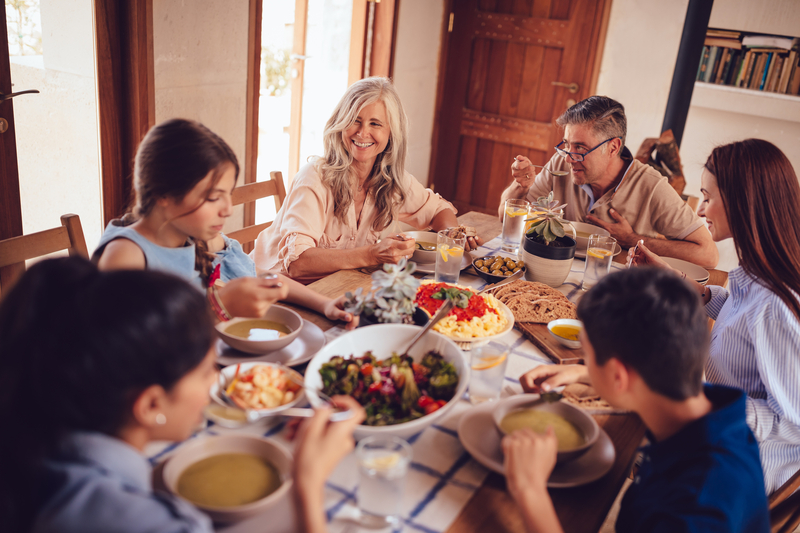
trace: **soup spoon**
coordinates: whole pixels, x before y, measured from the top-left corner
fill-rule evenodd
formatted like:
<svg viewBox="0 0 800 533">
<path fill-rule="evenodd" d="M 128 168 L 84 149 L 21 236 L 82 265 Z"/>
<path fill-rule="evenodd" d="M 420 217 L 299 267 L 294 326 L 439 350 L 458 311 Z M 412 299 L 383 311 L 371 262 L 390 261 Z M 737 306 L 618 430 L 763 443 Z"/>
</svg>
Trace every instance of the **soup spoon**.
<svg viewBox="0 0 800 533">
<path fill-rule="evenodd" d="M 544 166 L 540 165 L 536 165 L 531 163 L 530 167 L 531 166 L 537 168 L 541 168 L 545 170 L 554 176 L 559 177 L 563 177 L 568 175 L 570 171 L 554 171 Z M 514 162 L 518 161 L 514 158 Z"/>
</svg>

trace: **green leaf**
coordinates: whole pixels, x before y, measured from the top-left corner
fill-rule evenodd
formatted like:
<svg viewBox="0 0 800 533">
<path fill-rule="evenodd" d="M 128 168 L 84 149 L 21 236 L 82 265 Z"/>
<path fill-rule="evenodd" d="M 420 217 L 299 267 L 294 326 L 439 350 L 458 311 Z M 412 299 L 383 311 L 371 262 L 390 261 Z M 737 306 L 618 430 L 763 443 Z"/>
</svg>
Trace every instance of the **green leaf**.
<svg viewBox="0 0 800 533">
<path fill-rule="evenodd" d="M 555 236 L 551 231 L 550 229 L 550 225 L 548 224 L 545 228 L 542 235 L 545 240 L 548 244 L 553 241 L 554 241 L 556 237 Z"/>
<path fill-rule="evenodd" d="M 556 220 L 552 220 L 550 225 L 550 229 L 553 234 L 558 237 L 565 237 L 565 231 L 562 224 Z"/>
</svg>

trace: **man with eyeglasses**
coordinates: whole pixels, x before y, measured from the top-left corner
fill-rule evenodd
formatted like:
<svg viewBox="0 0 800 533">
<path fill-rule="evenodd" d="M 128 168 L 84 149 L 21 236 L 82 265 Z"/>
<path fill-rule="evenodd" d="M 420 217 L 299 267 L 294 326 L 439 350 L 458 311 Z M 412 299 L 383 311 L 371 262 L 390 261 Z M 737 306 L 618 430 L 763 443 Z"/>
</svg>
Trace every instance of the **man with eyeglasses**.
<svg viewBox="0 0 800 533">
<path fill-rule="evenodd" d="M 514 182 L 503 192 L 499 213 L 502 218 L 505 200 L 512 198 L 525 198 L 532 201 L 553 191 L 555 199 L 566 204 L 564 218 L 571 221 L 584 222 L 604 228 L 625 248 L 633 247 L 640 240 L 658 255 L 682 259 L 704 266 L 715 267 L 719 258 L 718 251 L 704 223 L 680 197 L 659 172 L 633 158 L 625 143 L 627 123 L 623 105 L 606 96 L 592 96 L 572 106 L 557 119 L 556 123 L 565 129 L 562 142 L 555 148 L 556 152 L 544 168 L 534 166 L 526 156 L 518 155 L 511 166 Z"/>
</svg>

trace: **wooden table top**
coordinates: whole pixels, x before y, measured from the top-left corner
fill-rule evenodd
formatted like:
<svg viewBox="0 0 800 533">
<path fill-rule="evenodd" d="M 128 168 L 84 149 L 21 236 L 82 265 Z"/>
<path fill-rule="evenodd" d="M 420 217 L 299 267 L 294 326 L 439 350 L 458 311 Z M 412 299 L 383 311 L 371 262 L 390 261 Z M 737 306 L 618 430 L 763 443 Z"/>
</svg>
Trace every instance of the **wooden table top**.
<svg viewBox="0 0 800 533">
<path fill-rule="evenodd" d="M 565 532 L 585 532 L 597 533 L 625 480 L 628 475 L 637 449 L 642 441 L 645 429 L 638 416 L 631 414 L 593 415 L 615 445 L 616 459 L 612 469 L 602 478 L 590 484 L 568 489 L 551 489 L 550 494 Z M 506 488 L 504 477 L 492 472 L 462 511 L 448 531 L 454 533 L 497 531 L 525 532 L 522 516 Z M 369 288 L 372 282 L 369 273 L 355 270 L 343 270 L 330 275 L 309 285 L 313 289 L 330 297 L 336 297 L 360 287 Z M 458 217 L 460 223 L 474 227 L 486 242 L 499 235 L 502 230 L 502 224 L 498 217 L 476 212 L 470 212 Z M 326 331 L 336 324 L 322 316 L 302 308 L 292 306 L 305 318 Z M 709 284 L 724 285 L 727 281 L 727 273 L 711 269 Z"/>
</svg>

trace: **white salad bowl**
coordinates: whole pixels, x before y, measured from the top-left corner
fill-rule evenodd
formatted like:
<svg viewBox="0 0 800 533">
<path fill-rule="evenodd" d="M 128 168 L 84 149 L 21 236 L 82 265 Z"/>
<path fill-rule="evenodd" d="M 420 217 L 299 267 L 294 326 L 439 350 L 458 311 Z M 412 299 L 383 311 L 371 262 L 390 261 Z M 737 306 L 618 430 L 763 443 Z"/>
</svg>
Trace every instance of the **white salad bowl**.
<svg viewBox="0 0 800 533">
<path fill-rule="evenodd" d="M 350 357 L 360 357 L 370 350 L 378 361 L 388 358 L 394 353 L 399 353 L 406 348 L 412 339 L 421 330 L 418 326 L 398 324 L 378 324 L 359 328 L 344 334 L 330 342 L 320 350 L 308 364 L 305 374 L 306 395 L 310 403 L 316 407 L 325 404 L 315 392 L 324 386 L 319 371 L 323 364 L 335 356 Z M 467 358 L 454 342 L 443 335 L 429 330 L 415 345 L 408 354 L 418 363 L 429 351 L 434 350 L 441 354 L 445 361 L 453 364 L 458 375 L 459 381 L 453 398 L 445 405 L 432 413 L 411 421 L 387 426 L 371 426 L 361 425 L 356 428 L 354 434 L 357 440 L 370 436 L 387 435 L 408 438 L 426 428 L 442 417 L 459 401 L 466 391 L 469 381 L 470 369 Z"/>
</svg>

